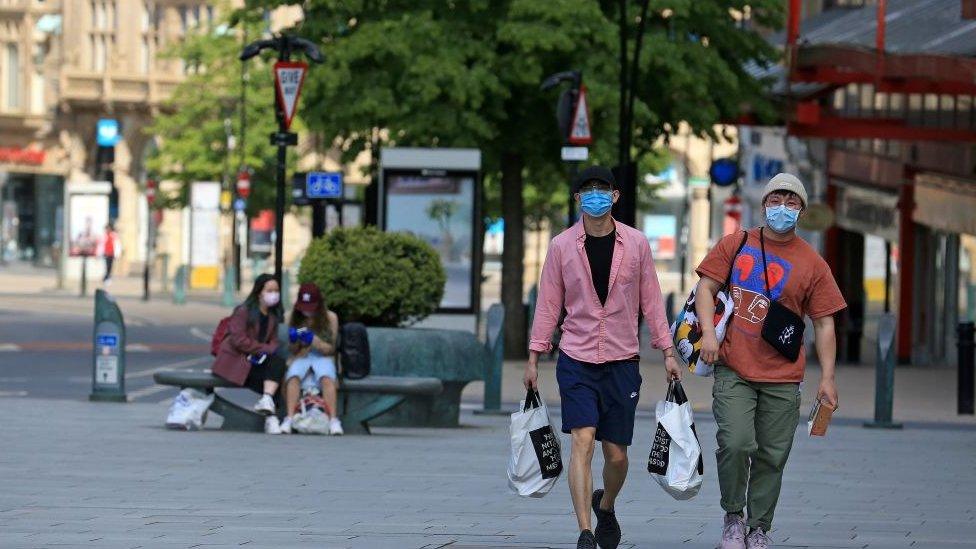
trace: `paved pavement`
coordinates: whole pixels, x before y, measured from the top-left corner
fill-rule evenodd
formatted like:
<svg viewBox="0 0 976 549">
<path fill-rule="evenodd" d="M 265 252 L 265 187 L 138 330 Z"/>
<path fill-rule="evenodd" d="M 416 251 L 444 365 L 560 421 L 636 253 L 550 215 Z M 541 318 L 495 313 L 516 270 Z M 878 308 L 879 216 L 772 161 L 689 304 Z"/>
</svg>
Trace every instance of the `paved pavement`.
<svg viewBox="0 0 976 549">
<path fill-rule="evenodd" d="M 205 546 L 407 548 L 456 547 L 575 547 L 575 526 L 564 478 L 553 493 L 541 500 L 522 500 L 508 493 L 504 473 L 508 452 L 507 417 L 471 415 L 471 409 L 481 407 L 481 383 L 468 385 L 461 430 L 382 429 L 373 437 L 280 437 L 212 431 L 193 433 L 170 432 L 161 427 L 173 389 L 152 386 L 151 374 L 158 369 L 207 366 L 208 333 L 226 310 L 213 295 L 191 296 L 190 303 L 177 307 L 165 298 L 142 303 L 137 280 L 121 278 L 113 287 L 129 326 L 127 389 L 134 402 L 126 405 L 85 403 L 90 386 L 91 301 L 52 287 L 54 279 L 0 271 L 0 413 L 5 417 L 0 465 L 0 548 L 41 547 L 200 547 Z M 872 414 L 873 370 L 868 367 L 842 367 L 838 372 L 842 406 L 827 439 L 811 439 L 799 432 L 773 536 L 779 547 L 976 548 L 976 420 L 955 415 L 955 369 L 898 368 L 894 417 L 907 422 L 904 431 L 873 431 L 859 425 Z M 714 473 L 714 425 L 708 414 L 710 381 L 689 377 L 685 384 L 696 409 L 707 460 L 706 484 L 700 496 L 689 502 L 675 502 L 647 477 L 644 461 L 652 432 L 651 405 L 663 394 L 664 376 L 653 352 L 642 364 L 644 380 L 630 480 L 618 507 L 625 534 L 623 547 L 711 548 L 718 536 L 721 517 Z M 505 363 L 503 397 L 507 408 L 521 396 L 521 361 Z M 559 425 L 553 362 L 542 363 L 542 386 Z M 806 407 L 816 386 L 816 368 L 810 369 L 804 389 Z M 254 396 L 241 390 L 235 397 L 250 402 Z"/>
<path fill-rule="evenodd" d="M 575 527 L 564 474 L 555 490 L 544 499 L 521 499 L 508 492 L 504 473 L 507 457 L 507 418 L 463 415 L 463 429 L 380 429 L 376 436 L 346 437 L 273 436 L 213 431 L 190 433 L 163 430 L 164 405 L 143 403 L 118 404 L 0 398 L 0 412 L 4 417 L 4 450 L 0 455 L 0 548 L 74 547 L 123 548 L 209 547 L 451 548 L 575 548 Z M 876 432 L 842 422 L 831 427 L 828 438 L 813 440 L 798 432 L 772 537 L 778 547 L 959 549 L 976 546 L 976 467 L 976 429 L 966 426 Z M 623 548 L 712 548 L 719 534 L 721 514 L 714 470 L 714 424 L 703 414 L 697 420 L 706 453 L 706 482 L 700 495 L 687 503 L 671 500 L 644 472 L 653 419 L 642 411 L 632 452 L 631 477 L 617 506 L 624 533 Z"/>
</svg>

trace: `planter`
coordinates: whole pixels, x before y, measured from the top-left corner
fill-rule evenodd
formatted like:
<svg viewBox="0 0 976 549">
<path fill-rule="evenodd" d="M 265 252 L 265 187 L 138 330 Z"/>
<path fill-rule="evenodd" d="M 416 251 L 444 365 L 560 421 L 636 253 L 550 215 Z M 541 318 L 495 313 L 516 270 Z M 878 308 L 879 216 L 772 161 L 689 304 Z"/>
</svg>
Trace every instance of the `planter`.
<svg viewBox="0 0 976 549">
<path fill-rule="evenodd" d="M 407 398 L 405 402 L 395 409 L 371 422 L 375 426 L 446 427 L 458 427 L 459 421 L 461 392 L 469 382 L 483 379 L 490 363 L 490 355 L 484 344 L 469 332 L 452 330 L 369 327 L 368 331 L 371 359 L 371 375 L 418 377 L 433 377 L 441 380 L 444 388 L 441 394 L 433 396 L 416 396 Z M 350 399 L 367 398 L 359 395 L 348 395 Z"/>
</svg>

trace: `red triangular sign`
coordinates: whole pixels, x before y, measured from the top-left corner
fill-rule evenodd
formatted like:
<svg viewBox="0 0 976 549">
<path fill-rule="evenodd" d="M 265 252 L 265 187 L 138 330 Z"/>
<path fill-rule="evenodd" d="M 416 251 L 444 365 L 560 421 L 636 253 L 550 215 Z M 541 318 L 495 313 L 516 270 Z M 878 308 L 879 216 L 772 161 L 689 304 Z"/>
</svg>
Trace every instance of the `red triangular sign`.
<svg viewBox="0 0 976 549">
<path fill-rule="evenodd" d="M 284 114 L 285 128 L 289 128 L 295 113 L 298 100 L 307 70 L 307 64 L 300 62 L 290 62 L 278 61 L 274 66 L 276 93 L 279 107 Z"/>
<path fill-rule="evenodd" d="M 572 124 L 568 140 L 569 143 L 575 145 L 587 145 L 592 143 L 592 137 L 589 114 L 586 99 L 586 87 L 581 85 L 572 120 Z"/>
</svg>

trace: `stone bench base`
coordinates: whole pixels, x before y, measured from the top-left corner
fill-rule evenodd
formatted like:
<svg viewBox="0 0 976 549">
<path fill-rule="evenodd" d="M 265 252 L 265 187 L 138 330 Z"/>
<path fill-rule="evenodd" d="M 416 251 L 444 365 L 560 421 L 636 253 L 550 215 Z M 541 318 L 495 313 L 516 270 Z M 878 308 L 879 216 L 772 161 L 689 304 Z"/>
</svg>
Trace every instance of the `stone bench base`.
<svg viewBox="0 0 976 549">
<path fill-rule="evenodd" d="M 440 379 L 421 377 L 369 376 L 358 380 L 344 379 L 340 381 L 338 406 L 345 431 L 350 434 L 362 433 L 369 434 L 369 422 L 374 419 L 394 409 L 411 396 L 433 396 L 441 393 L 443 386 Z M 240 388 L 231 382 L 204 371 L 172 371 L 153 374 L 156 384 L 187 388 L 192 388 L 215 394 L 215 399 L 209 410 L 223 417 L 222 430 L 228 430 L 262 432 L 264 428 L 264 416 L 234 403 L 222 397 L 215 389 L 220 388 Z M 352 394 L 363 394 L 351 406 L 348 396 Z"/>
</svg>

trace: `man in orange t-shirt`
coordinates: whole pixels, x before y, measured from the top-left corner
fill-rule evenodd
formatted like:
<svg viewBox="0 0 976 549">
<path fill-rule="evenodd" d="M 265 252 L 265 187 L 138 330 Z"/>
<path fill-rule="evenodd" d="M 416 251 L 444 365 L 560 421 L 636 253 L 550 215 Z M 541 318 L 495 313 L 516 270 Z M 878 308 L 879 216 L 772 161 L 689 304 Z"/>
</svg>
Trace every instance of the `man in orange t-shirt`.
<svg viewBox="0 0 976 549">
<path fill-rule="evenodd" d="M 783 306 L 799 319 L 806 315 L 813 320 L 817 353 L 822 371 L 817 397 L 836 407 L 838 400 L 834 376 L 836 345 L 833 315 L 847 306 L 825 260 L 795 232 L 797 222 L 808 202 L 806 190 L 797 177 L 784 173 L 774 176 L 765 187 L 763 202 L 766 226 L 748 231 L 747 241 L 736 254 L 744 233 L 728 234 L 710 252 L 696 270 L 701 277 L 695 309 L 703 330 L 701 357 L 716 367 L 713 389 L 713 411 L 718 428 L 718 473 L 725 519 L 720 549 L 766 549 L 770 543 L 768 535 L 782 483 L 782 476 L 799 418 L 800 395 L 799 384 L 803 380 L 806 357 L 799 334 L 789 331 L 801 348 L 793 360 L 762 337 L 765 322 L 776 323 L 770 308 Z M 730 289 L 735 309 L 720 347 L 714 327 L 714 296 L 731 272 Z M 748 524 L 742 511 L 748 510 Z"/>
</svg>

